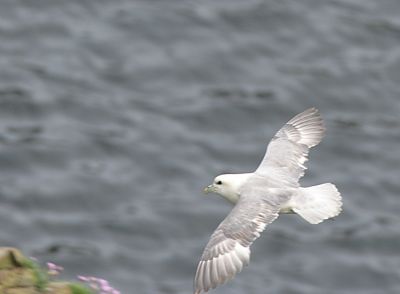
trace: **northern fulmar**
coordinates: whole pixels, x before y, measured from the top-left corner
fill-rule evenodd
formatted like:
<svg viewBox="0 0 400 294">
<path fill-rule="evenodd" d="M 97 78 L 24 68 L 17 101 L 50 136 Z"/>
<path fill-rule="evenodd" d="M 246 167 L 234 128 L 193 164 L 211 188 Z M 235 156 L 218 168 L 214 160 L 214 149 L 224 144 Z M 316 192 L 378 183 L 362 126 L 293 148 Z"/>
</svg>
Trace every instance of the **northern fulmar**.
<svg viewBox="0 0 400 294">
<path fill-rule="evenodd" d="M 206 292 L 230 280 L 249 263 L 250 255 L 250 247 L 267 225 L 274 221 L 282 213 L 295 213 L 299 215 L 311 224 L 318 224 L 324 220 L 337 216 L 341 211 L 342 203 L 340 194 L 334 184 L 326 183 L 309 187 L 301 187 L 299 181 L 306 169 L 305 164 L 310 148 L 316 146 L 321 140 L 325 131 L 322 119 L 317 108 L 311 108 L 292 118 L 277 132 L 268 145 L 265 156 L 255 172 L 238 174 L 223 174 L 216 177 L 211 185 L 205 188 L 205 193 L 214 192 L 236 205 L 214 232 L 205 248 L 197 268 L 194 283 L 194 294 Z"/>
</svg>

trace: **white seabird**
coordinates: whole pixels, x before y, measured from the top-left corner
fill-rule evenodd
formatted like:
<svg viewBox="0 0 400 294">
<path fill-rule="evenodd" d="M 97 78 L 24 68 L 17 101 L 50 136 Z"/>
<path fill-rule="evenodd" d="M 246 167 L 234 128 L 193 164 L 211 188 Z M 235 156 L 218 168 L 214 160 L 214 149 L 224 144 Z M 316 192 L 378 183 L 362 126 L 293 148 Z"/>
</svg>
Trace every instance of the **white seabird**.
<svg viewBox="0 0 400 294">
<path fill-rule="evenodd" d="M 282 213 L 296 213 L 313 225 L 338 215 L 341 211 L 342 203 L 340 194 L 333 184 L 327 183 L 304 188 L 299 186 L 299 180 L 304 174 L 309 148 L 316 146 L 321 140 L 325 131 L 319 111 L 315 108 L 311 108 L 293 117 L 275 135 L 268 145 L 266 153 L 260 165 L 253 173 L 235 174 L 225 174 L 217 176 L 212 184 L 205 189 L 205 193 L 212 192 L 217 193 L 236 205 L 214 232 L 205 248 L 197 269 L 194 282 L 194 294 L 206 292 L 231 279 L 249 263 L 251 244 L 259 237 L 261 232 Z"/>
</svg>

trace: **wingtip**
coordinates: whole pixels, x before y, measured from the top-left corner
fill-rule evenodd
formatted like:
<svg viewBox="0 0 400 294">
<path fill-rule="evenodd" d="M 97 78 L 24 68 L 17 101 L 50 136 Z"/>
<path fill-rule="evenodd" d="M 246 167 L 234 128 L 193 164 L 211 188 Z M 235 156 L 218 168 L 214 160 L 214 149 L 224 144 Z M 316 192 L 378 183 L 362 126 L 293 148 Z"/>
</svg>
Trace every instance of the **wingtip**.
<svg viewBox="0 0 400 294">
<path fill-rule="evenodd" d="M 304 114 L 311 114 L 320 115 L 320 113 L 319 109 L 313 106 L 314 107 L 311 107 L 302 112 Z"/>
<path fill-rule="evenodd" d="M 291 119 L 291 121 L 294 121 L 300 118 L 311 117 L 318 117 L 322 119 L 321 116 L 321 114 L 318 108 L 314 107 L 311 107 L 298 114 Z"/>
<path fill-rule="evenodd" d="M 310 148 L 313 147 L 319 143 L 323 137 L 326 129 L 323 119 L 319 111 L 316 107 L 311 107 L 293 117 L 293 118 L 289 120 L 287 124 L 294 126 L 298 131 L 302 131 L 304 138 L 298 142 L 306 145 Z"/>
</svg>

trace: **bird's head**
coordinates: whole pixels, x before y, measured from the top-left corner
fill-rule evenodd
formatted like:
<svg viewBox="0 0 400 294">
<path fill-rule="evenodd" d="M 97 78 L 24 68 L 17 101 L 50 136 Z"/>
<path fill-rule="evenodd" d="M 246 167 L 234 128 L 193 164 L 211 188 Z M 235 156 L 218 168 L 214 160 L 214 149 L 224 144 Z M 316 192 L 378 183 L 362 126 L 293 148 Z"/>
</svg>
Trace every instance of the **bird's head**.
<svg viewBox="0 0 400 294">
<path fill-rule="evenodd" d="M 205 193 L 210 193 L 212 192 L 218 194 L 231 202 L 235 204 L 238 200 L 240 196 L 240 191 L 239 193 L 240 188 L 247 179 L 251 174 L 223 174 L 216 177 L 211 185 L 207 186 L 204 190 Z"/>
</svg>

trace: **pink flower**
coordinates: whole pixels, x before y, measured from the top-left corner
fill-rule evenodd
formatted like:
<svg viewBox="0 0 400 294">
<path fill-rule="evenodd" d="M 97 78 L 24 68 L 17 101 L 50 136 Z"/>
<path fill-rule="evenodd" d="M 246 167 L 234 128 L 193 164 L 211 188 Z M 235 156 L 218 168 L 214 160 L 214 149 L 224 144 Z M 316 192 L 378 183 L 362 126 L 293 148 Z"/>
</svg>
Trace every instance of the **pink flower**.
<svg viewBox="0 0 400 294">
<path fill-rule="evenodd" d="M 100 291 L 99 294 L 122 294 L 117 290 L 110 286 L 109 282 L 107 280 L 95 277 L 89 276 L 90 277 L 82 276 L 78 276 L 78 279 L 82 281 L 87 283 L 89 287 L 97 291 Z"/>
<path fill-rule="evenodd" d="M 81 277 L 79 274 L 78 279 L 82 281 L 87 282 L 89 281 L 88 277 L 82 276 Z"/>
<path fill-rule="evenodd" d="M 49 262 L 47 264 L 48 270 L 48 274 L 51 275 L 56 275 L 60 274 L 60 272 L 64 270 L 64 268 L 53 263 Z"/>
</svg>

